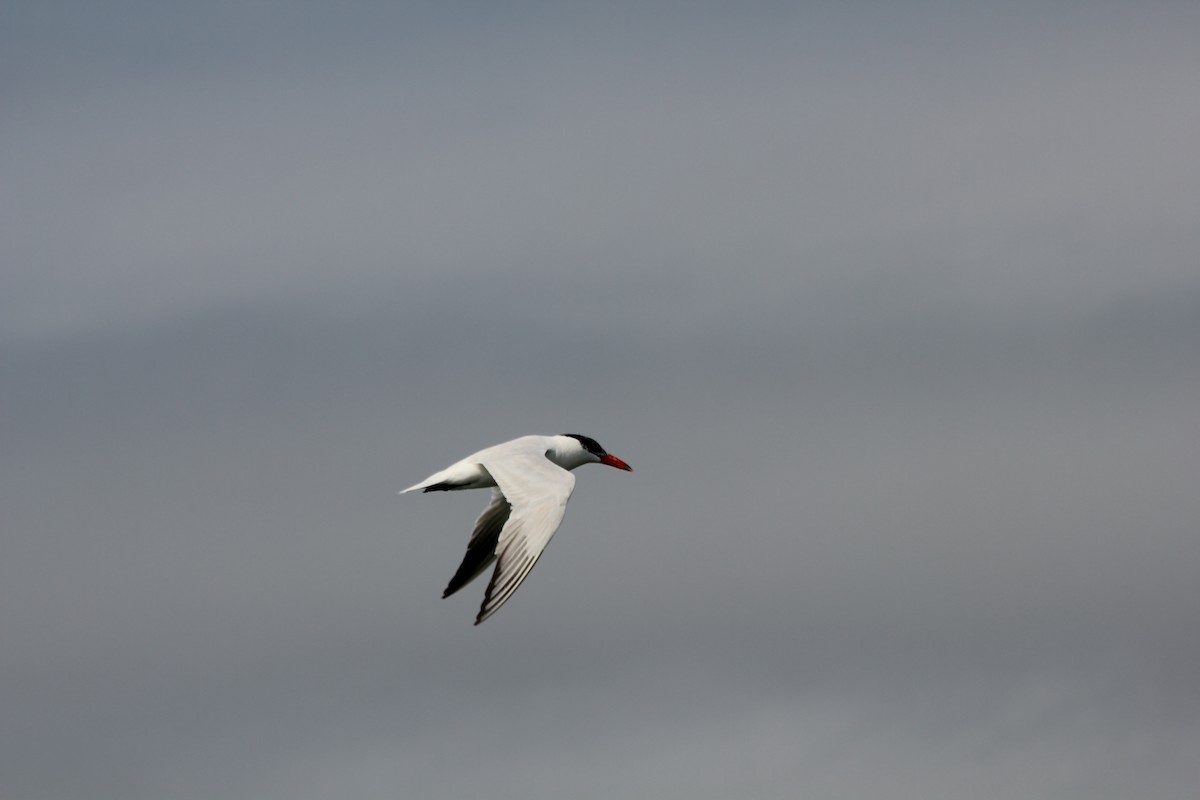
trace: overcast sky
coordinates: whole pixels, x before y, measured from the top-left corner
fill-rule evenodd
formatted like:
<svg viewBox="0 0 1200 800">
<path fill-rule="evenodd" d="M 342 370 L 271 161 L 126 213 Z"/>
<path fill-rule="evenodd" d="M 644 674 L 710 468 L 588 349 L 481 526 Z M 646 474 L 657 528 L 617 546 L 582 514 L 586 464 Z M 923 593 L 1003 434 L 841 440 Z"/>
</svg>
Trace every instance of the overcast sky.
<svg viewBox="0 0 1200 800">
<path fill-rule="evenodd" d="M 82 3 L 11 0 L 0 14 L 0 797 L 22 800 L 322 800 L 329 798 L 891 798 L 933 800 L 1193 798 L 1200 776 L 1200 16 L 1197 3 L 604 3 Z M 563 526 L 519 593 L 485 625 L 472 627 L 483 583 L 441 600 L 486 493 L 396 497 L 396 491 L 472 451 L 525 433 L 590 434 L 637 471 L 583 468 Z"/>
</svg>

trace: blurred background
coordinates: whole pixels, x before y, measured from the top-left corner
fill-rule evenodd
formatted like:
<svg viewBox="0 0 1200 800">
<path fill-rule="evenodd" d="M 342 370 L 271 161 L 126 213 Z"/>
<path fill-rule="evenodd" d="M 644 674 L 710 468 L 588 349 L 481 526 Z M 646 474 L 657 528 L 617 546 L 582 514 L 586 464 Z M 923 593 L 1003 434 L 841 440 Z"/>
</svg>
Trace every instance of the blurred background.
<svg viewBox="0 0 1200 800">
<path fill-rule="evenodd" d="M 1187 798 L 1200 783 L 1200 158 L 1200 7 L 1193 3 L 700 3 L 12 2 L 0 13 L 0 796 L 14 800 L 428 798 Z M 474 629 L 483 583 L 441 600 L 486 493 L 396 497 L 396 491 L 476 449 L 526 433 L 590 434 L 637 471 L 582 469 L 566 520 L 530 578 L 497 617 Z"/>
</svg>

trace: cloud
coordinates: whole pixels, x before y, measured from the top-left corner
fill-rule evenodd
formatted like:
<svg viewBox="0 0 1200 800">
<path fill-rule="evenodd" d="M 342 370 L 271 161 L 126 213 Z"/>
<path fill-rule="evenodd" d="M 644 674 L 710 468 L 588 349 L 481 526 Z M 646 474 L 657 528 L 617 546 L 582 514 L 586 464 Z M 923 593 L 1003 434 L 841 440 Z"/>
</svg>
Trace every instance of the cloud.
<svg viewBox="0 0 1200 800">
<path fill-rule="evenodd" d="M 39 797 L 324 797 L 335 791 L 370 795 L 689 796 L 1184 796 L 1195 783 L 1200 700 L 1195 677 L 1197 419 L 1200 292 L 1195 278 L 1194 15 L 1163 5 L 1139 12 L 941 7 L 767 10 L 735 19 L 724 9 L 490 12 L 367 5 L 280 15 L 272 4 L 183 10 L 122 4 L 108 17 L 25 3 L 4 27 L 5 98 L 0 296 L 0 502 L 6 518 L 0 588 L 3 793 Z M 395 491 L 467 452 L 519 434 L 569 430 L 594 435 L 638 472 L 583 470 L 564 526 L 520 594 L 487 626 L 471 627 L 478 594 L 439 598 L 483 500 L 470 496 L 396 498 Z"/>
<path fill-rule="evenodd" d="M 935 46 L 909 23 L 891 35 L 855 17 L 817 20 L 838 33 L 861 27 L 862 44 L 846 50 L 821 41 L 804 17 L 774 28 L 743 21 L 726 28 L 694 22 L 665 37 L 670 17 L 652 18 L 650 32 L 628 39 L 624 28 L 599 25 L 588 35 L 563 18 L 491 39 L 469 23 L 419 18 L 415 27 L 440 31 L 439 44 L 385 49 L 372 38 L 362 52 L 318 48 L 307 63 L 243 33 L 232 38 L 233 60 L 193 43 L 203 58 L 181 56 L 152 71 L 130 67 L 86 95 L 67 82 L 50 83 L 51 94 L 18 93 L 4 133 L 23 158 L 6 162 L 10 259 L 5 314 L 10 332 L 43 332 L 163 318 L 216 305 L 301 295 L 370 296 L 391 276 L 606 274 L 615 287 L 655 274 L 719 314 L 730 297 L 749 305 L 922 268 L 940 271 L 940 295 L 979 306 L 1106 302 L 1130 288 L 1131 262 L 1143 282 L 1189 283 L 1196 199 L 1185 150 L 1199 124 L 1188 102 L 1189 51 L 1157 26 L 1137 27 L 1113 49 L 1110 17 L 1093 17 L 1067 35 L 1063 19 L 1034 35 L 1008 21 L 977 52 L 958 49 L 981 34 L 969 16 Z M 156 15 L 148 25 L 169 39 L 185 34 Z M 118 55 L 87 50 L 105 76 Z M 299 25 L 300 41 L 318 41 L 314 26 Z"/>
</svg>

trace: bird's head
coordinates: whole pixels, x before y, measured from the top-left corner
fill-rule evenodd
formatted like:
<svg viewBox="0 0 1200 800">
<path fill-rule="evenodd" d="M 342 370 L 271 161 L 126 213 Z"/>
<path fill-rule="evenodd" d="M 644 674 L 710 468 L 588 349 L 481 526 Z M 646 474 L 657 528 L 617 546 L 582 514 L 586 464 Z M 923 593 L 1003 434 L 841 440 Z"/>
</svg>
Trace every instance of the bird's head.
<svg viewBox="0 0 1200 800">
<path fill-rule="evenodd" d="M 572 440 L 576 443 L 579 450 L 579 455 L 582 459 L 579 463 L 599 463 L 627 471 L 633 471 L 630 466 L 622 460 L 606 452 L 596 440 L 580 434 L 562 434 L 563 438 Z"/>
</svg>

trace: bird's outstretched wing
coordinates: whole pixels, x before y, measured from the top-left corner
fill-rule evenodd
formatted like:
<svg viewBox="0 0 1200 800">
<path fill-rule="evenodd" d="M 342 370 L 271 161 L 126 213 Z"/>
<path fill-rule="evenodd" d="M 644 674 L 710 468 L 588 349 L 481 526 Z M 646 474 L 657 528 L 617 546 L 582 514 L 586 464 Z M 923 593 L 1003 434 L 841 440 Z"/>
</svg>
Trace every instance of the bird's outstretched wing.
<svg viewBox="0 0 1200 800">
<path fill-rule="evenodd" d="M 495 560 L 500 533 L 509 518 L 511 508 L 506 498 L 499 488 L 493 488 L 491 502 L 477 520 L 463 560 L 444 592 L 443 598 L 448 597 L 472 581 Z"/>
<path fill-rule="evenodd" d="M 497 562 L 475 622 L 476 626 L 495 613 L 513 594 L 532 568 L 560 524 L 575 484 L 575 475 L 551 462 L 539 451 L 514 456 L 511 452 L 502 459 L 483 460 L 483 466 L 490 472 L 511 510 L 499 533 L 494 552 Z M 498 501 L 494 493 L 493 503 L 480 519 L 476 531 Z"/>
</svg>

